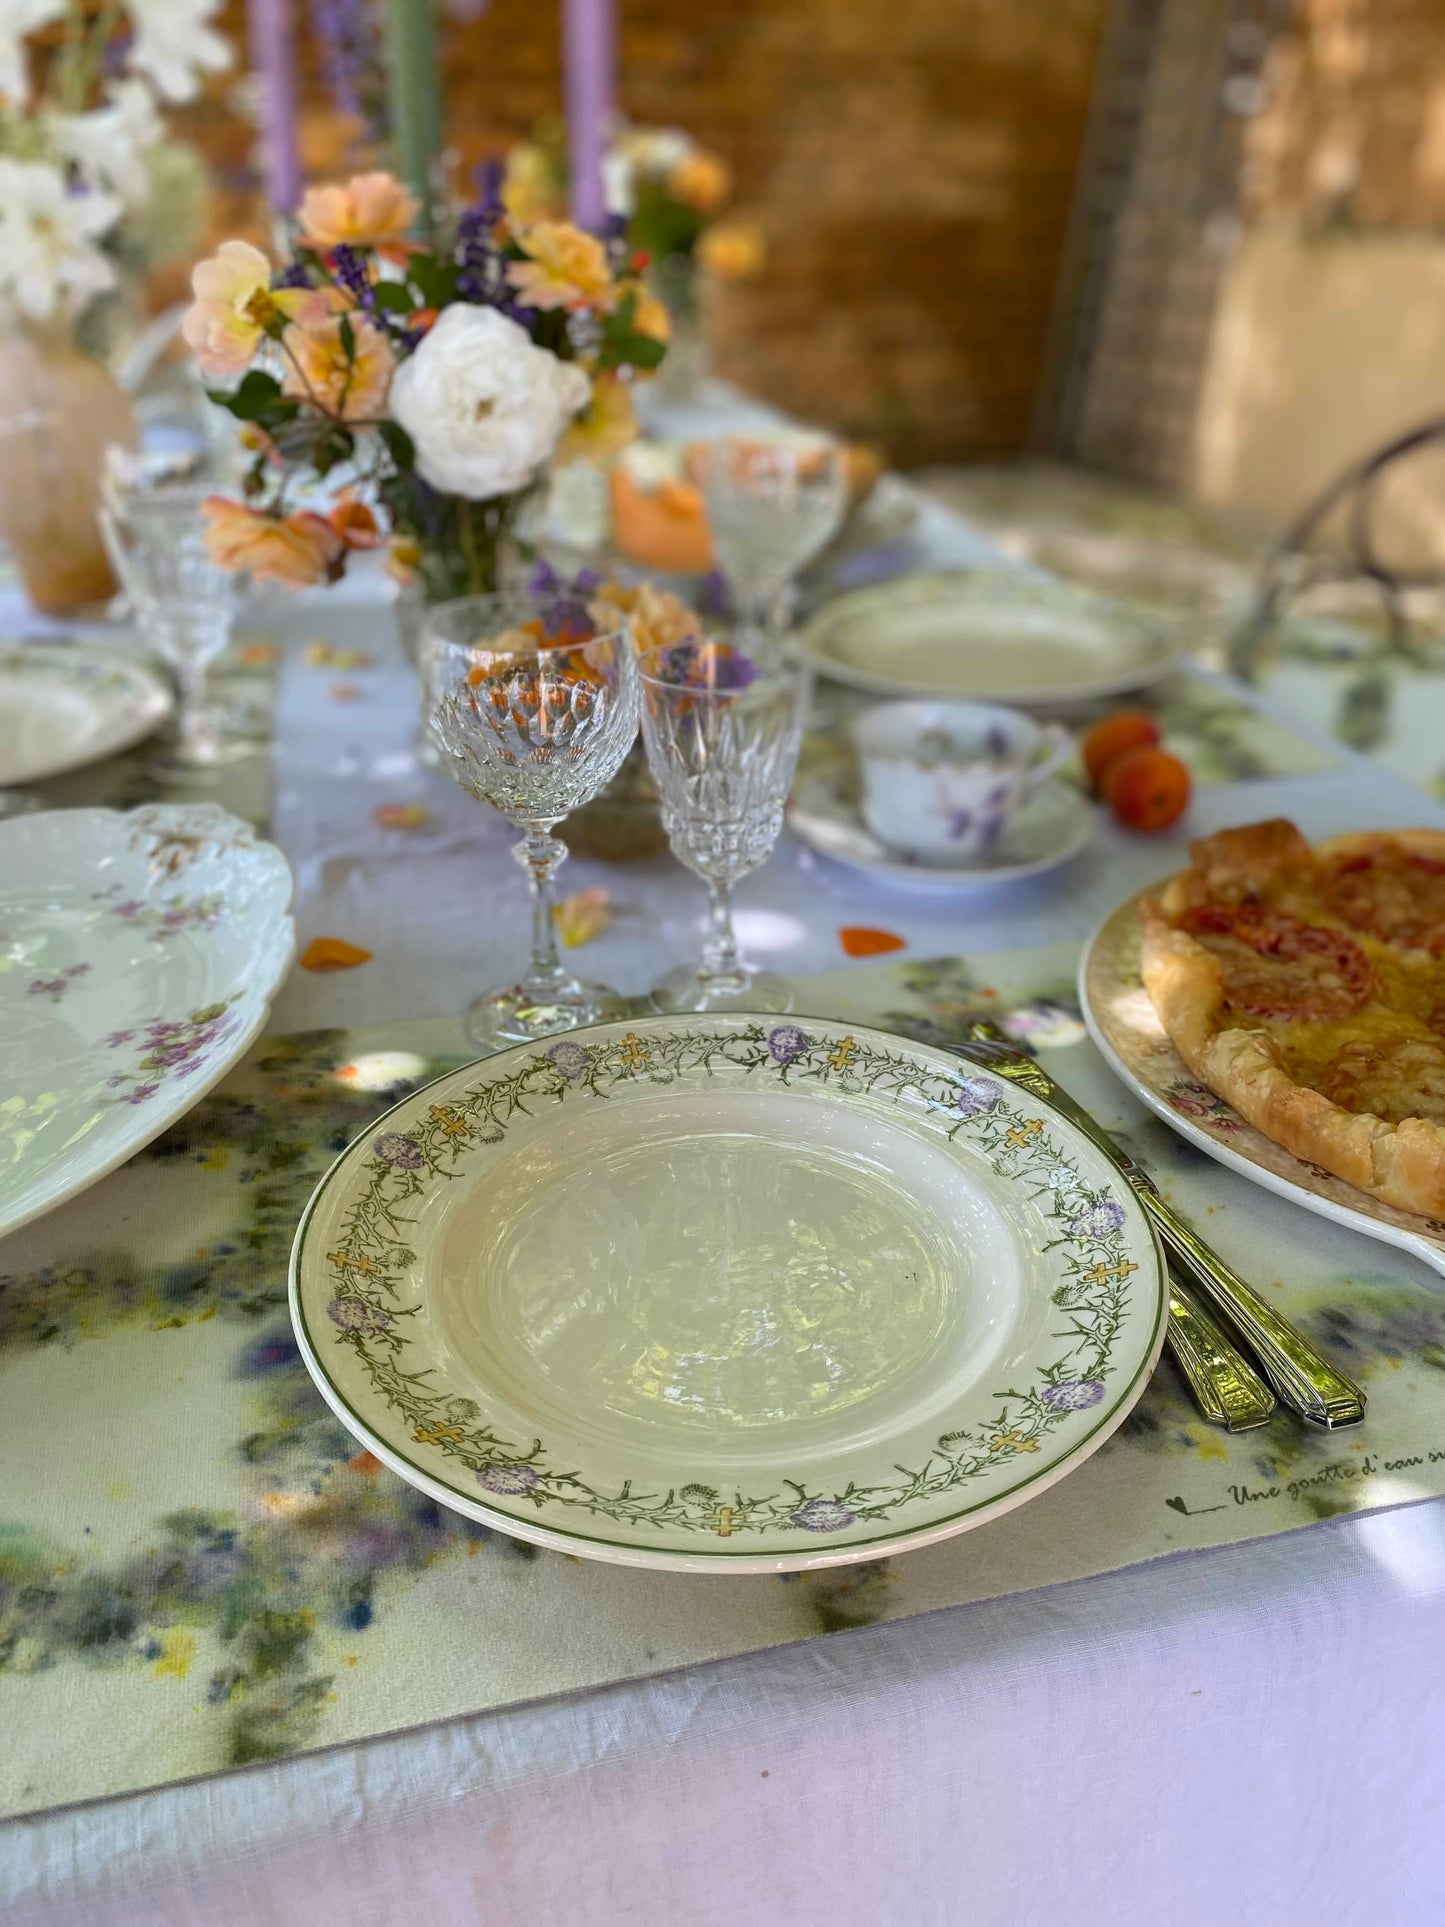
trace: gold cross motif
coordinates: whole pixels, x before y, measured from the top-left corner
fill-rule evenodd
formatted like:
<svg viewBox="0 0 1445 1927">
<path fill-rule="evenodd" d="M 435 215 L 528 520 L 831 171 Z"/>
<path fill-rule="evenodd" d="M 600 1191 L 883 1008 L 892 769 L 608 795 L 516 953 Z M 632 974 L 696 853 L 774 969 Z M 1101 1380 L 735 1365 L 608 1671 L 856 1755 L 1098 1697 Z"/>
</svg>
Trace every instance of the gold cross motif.
<svg viewBox="0 0 1445 1927">
<path fill-rule="evenodd" d="M 720 1536 L 725 1538 L 733 1535 L 734 1521 L 738 1516 L 732 1506 L 722 1504 L 705 1522 Z"/>
<path fill-rule="evenodd" d="M 832 1069 L 839 1072 L 846 1070 L 857 1056 L 857 1045 L 850 1034 L 836 1044 L 829 1055 L 828 1062 Z"/>
<path fill-rule="evenodd" d="M 635 1033 L 629 1032 L 624 1037 L 621 1048 L 623 1061 L 629 1071 L 638 1071 L 646 1066 L 649 1056 L 649 1048 Z"/>
<path fill-rule="evenodd" d="M 1085 1282 L 1093 1284 L 1102 1283 L 1112 1277 L 1124 1279 L 1138 1269 L 1138 1265 L 1130 1261 L 1123 1261 L 1111 1266 L 1102 1263 L 1096 1264 L 1085 1276 Z"/>
<path fill-rule="evenodd" d="M 1025 1145 L 1030 1137 L 1041 1134 L 1044 1128 L 1043 1120 L 1035 1118 L 1027 1120 L 1011 1128 L 1006 1135 L 1005 1143 L 1017 1147 Z"/>
<path fill-rule="evenodd" d="M 379 1276 L 383 1275 L 380 1267 L 364 1256 L 352 1257 L 340 1252 L 334 1252 L 327 1255 L 329 1262 L 343 1271 L 352 1270 L 364 1276 Z"/>
</svg>

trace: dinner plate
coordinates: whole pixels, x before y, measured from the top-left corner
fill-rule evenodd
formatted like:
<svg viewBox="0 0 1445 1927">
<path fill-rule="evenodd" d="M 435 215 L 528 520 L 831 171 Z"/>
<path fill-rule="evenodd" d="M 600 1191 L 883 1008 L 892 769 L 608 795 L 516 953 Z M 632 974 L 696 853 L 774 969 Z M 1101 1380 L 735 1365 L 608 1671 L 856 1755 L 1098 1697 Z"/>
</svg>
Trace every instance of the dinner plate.
<svg viewBox="0 0 1445 1927">
<path fill-rule="evenodd" d="M 1047 782 L 1018 805 L 994 846 L 968 861 L 945 865 L 912 858 L 887 846 L 870 831 L 842 782 L 820 773 L 798 777 L 786 813 L 793 832 L 814 851 L 875 879 L 921 892 L 950 897 L 979 892 L 1047 873 L 1070 861 L 1087 843 L 1093 831 L 1093 810 L 1076 789 L 1062 782 Z"/>
<path fill-rule="evenodd" d="M 1445 1224 L 1393 1208 L 1272 1142 L 1193 1075 L 1167 1035 L 1141 978 L 1138 908 L 1142 895 L 1157 893 L 1162 884 L 1132 898 L 1104 920 L 1087 945 L 1081 961 L 1079 984 L 1083 1016 L 1099 1050 L 1135 1096 L 1189 1141 L 1241 1175 L 1330 1220 L 1414 1254 L 1445 1273 Z"/>
<path fill-rule="evenodd" d="M 290 870 L 279 849 L 257 838 L 251 826 L 213 805 L 187 804 L 117 812 L 101 809 L 54 811 L 0 822 L 0 1235 L 72 1197 L 149 1143 L 216 1082 L 259 1032 L 294 951 Z"/>
<path fill-rule="evenodd" d="M 819 675 L 873 694 L 928 699 L 968 697 L 1021 706 L 1068 706 L 1142 689 L 1175 670 L 1181 650 L 1166 624 L 1142 611 L 1006 570 L 918 573 L 836 598 L 813 615 L 802 629 L 802 650 Z"/>
<path fill-rule="evenodd" d="M 0 649 L 0 786 L 44 779 L 102 760 L 136 744 L 155 732 L 171 711 L 174 699 L 166 683 L 149 667 L 117 653 L 85 645 L 35 643 Z"/>
<path fill-rule="evenodd" d="M 337 1415 L 383 1462 L 439 1501 L 514 1536 L 603 1561 L 692 1571 L 775 1572 L 854 1561 L 929 1543 L 994 1517 L 1046 1489 L 1097 1448 L 1128 1412 L 1157 1360 L 1165 1318 L 1161 1257 L 1136 1199 L 1092 1143 L 1048 1107 L 938 1049 L 841 1023 L 731 1015 L 641 1017 L 518 1047 L 448 1074 L 402 1101 L 344 1153 L 317 1189 L 298 1230 L 291 1266 L 291 1310 L 306 1363 Z"/>
</svg>

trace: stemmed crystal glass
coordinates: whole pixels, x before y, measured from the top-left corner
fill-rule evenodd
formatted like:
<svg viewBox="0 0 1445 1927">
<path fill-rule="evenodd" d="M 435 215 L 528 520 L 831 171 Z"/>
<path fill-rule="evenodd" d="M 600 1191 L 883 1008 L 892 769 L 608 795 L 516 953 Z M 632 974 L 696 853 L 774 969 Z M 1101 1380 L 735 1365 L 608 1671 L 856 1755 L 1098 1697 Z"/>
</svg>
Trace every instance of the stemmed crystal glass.
<svg viewBox="0 0 1445 1927">
<path fill-rule="evenodd" d="M 468 793 L 495 806 L 525 833 L 513 851 L 531 883 L 532 949 L 527 973 L 518 984 L 482 994 L 466 1012 L 467 1034 L 483 1049 L 536 1038 L 624 1013 L 625 1005 L 615 992 L 569 974 L 559 960 L 553 912 L 553 879 L 568 850 L 551 831 L 568 813 L 595 797 L 618 771 L 638 731 L 638 686 L 635 650 L 626 626 L 599 626 L 579 601 L 517 594 L 482 595 L 437 605 L 428 612 L 421 637 L 420 664 L 431 729 L 448 772 Z"/>
<path fill-rule="evenodd" d="M 847 504 L 847 484 L 840 448 L 825 437 L 769 441 L 736 437 L 692 445 L 687 458 L 704 496 L 717 564 L 726 579 L 740 626 L 752 634 L 754 645 L 769 631 L 785 628 L 790 612 L 792 581 L 826 546 L 840 527 Z"/>
<path fill-rule="evenodd" d="M 757 1010 L 785 1011 L 792 1007 L 792 987 L 785 979 L 743 962 L 732 922 L 732 891 L 738 880 L 764 863 L 777 838 L 799 751 L 809 691 L 807 672 L 791 665 L 760 672 L 752 659 L 727 641 L 699 639 L 650 650 L 641 660 L 642 728 L 648 763 L 660 795 L 663 818 L 674 854 L 709 886 L 708 931 L 699 963 L 666 974 L 651 990 L 654 1006 L 669 1011 Z"/>
<path fill-rule="evenodd" d="M 186 781 L 251 752 L 250 747 L 224 735 L 205 703 L 207 669 L 227 646 L 234 614 L 234 577 L 211 560 L 206 547 L 202 504 L 214 485 L 147 470 L 114 468 L 106 474 L 99 520 L 106 547 L 130 603 L 142 637 L 174 670 L 179 696 L 178 739 L 154 765 L 160 777 Z"/>
</svg>

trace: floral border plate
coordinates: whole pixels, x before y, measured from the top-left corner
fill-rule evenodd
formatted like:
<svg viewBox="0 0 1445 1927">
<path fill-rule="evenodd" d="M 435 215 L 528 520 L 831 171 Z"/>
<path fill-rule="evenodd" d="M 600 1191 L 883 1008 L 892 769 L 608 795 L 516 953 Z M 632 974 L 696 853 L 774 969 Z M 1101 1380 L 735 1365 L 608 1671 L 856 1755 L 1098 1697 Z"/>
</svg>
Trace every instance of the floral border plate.
<svg viewBox="0 0 1445 1927">
<path fill-rule="evenodd" d="M 1139 892 L 1106 918 L 1087 943 L 1080 963 L 1079 992 L 1083 1015 L 1097 1047 L 1118 1076 L 1140 1100 L 1187 1139 L 1239 1174 L 1337 1223 L 1410 1252 L 1445 1274 L 1445 1224 L 1398 1210 L 1374 1199 L 1320 1167 L 1299 1159 L 1250 1125 L 1225 1101 L 1192 1076 L 1164 1030 L 1140 976 L 1138 905 L 1150 892 Z"/>
<path fill-rule="evenodd" d="M 0 1086 L 0 1233 L 9 1232 L 87 1187 L 151 1141 L 217 1081 L 261 1029 L 294 951 L 291 871 L 279 849 L 256 838 L 253 828 L 215 805 L 152 805 L 127 813 L 98 809 L 55 811 L 0 821 L 0 1032 L 6 1043 Z"/>
<path fill-rule="evenodd" d="M 1157 1361 L 1165 1320 L 1162 1257 L 1135 1197 L 1095 1146 L 1055 1112 L 945 1052 L 869 1029 L 734 1015 L 642 1018 L 571 1033 L 544 1049 L 521 1045 L 446 1075 L 401 1102 L 336 1162 L 311 1199 L 292 1250 L 291 1309 L 303 1357 L 335 1413 L 381 1460 L 438 1501 L 522 1539 L 600 1560 L 689 1571 L 775 1572 L 856 1561 L 931 1543 L 997 1516 L 1044 1490 L 1100 1446 L 1128 1412 Z"/>
<path fill-rule="evenodd" d="M 1149 613 L 1007 569 L 920 572 L 826 602 L 802 627 L 802 651 L 818 675 L 871 694 L 902 698 L 972 698 L 1025 707 L 1068 707 L 1145 688 L 1172 673 L 1180 662 L 1181 646 L 1166 624 Z"/>
<path fill-rule="evenodd" d="M 83 767 L 125 750 L 154 733 L 173 708 L 172 692 L 152 668 L 118 653 L 85 645 L 33 643 L 0 650 L 0 787 L 40 780 Z"/>
</svg>

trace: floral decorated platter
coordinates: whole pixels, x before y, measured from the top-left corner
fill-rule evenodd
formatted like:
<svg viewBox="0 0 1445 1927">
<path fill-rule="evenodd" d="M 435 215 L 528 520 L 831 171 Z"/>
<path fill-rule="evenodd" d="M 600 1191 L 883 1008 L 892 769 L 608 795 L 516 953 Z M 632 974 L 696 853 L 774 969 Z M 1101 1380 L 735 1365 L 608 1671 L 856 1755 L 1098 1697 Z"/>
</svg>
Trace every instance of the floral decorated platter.
<svg viewBox="0 0 1445 1927">
<path fill-rule="evenodd" d="M 279 849 L 257 838 L 251 826 L 213 805 L 148 806 L 125 814 L 97 808 L 49 812 L 0 821 L 0 1033 L 6 1044 L 0 1078 L 0 1235 L 62 1203 L 119 1165 L 187 1111 L 239 1057 L 262 1027 L 294 951 L 291 872 Z"/>
<path fill-rule="evenodd" d="M 816 771 L 802 774 L 795 783 L 786 816 L 795 835 L 818 854 L 884 882 L 931 894 L 952 896 L 983 891 L 1046 874 L 1072 860 L 1090 840 L 1094 826 L 1092 808 L 1071 785 L 1056 781 L 1044 784 L 1017 807 L 996 843 L 989 850 L 949 864 L 922 861 L 886 846 L 863 822 L 856 799 L 835 772 Z"/>
<path fill-rule="evenodd" d="M 1227 1103 L 1194 1077 L 1163 1028 L 1140 975 L 1138 916 L 1139 893 L 1106 918 L 1085 948 L 1080 967 L 1080 1000 L 1085 1021 L 1100 1052 L 1135 1096 L 1184 1137 L 1239 1174 L 1337 1223 L 1415 1254 L 1437 1270 L 1445 1273 L 1445 1224 L 1396 1209 L 1376 1200 L 1318 1166 L 1298 1158 L 1254 1128 Z"/>
<path fill-rule="evenodd" d="M 111 756 L 152 735 L 172 710 L 171 689 L 151 668 L 117 653 L 88 646 L 32 643 L 0 649 L 0 787 L 45 779 Z"/>
<path fill-rule="evenodd" d="M 1167 676 L 1178 666 L 1181 646 L 1165 624 L 1146 612 L 1034 579 L 1017 570 L 924 571 L 828 601 L 803 627 L 803 651 L 818 675 L 871 694 L 902 698 L 974 698 L 1024 707 L 1072 706 L 1141 689 Z"/>
<path fill-rule="evenodd" d="M 1101 1445 L 1129 1411 L 1156 1363 L 1166 1321 L 1162 1261 L 1146 1218 L 1110 1163 L 1060 1115 L 945 1051 L 856 1026 L 733 1014 L 636 1018 L 509 1050 L 446 1075 L 401 1102 L 343 1154 L 312 1197 L 292 1250 L 291 1309 L 303 1357 L 335 1413 L 381 1460 L 438 1501 L 519 1538 L 599 1560 L 699 1572 L 774 1572 L 848 1563 L 930 1543 L 995 1517 L 1045 1490 Z"/>
</svg>

